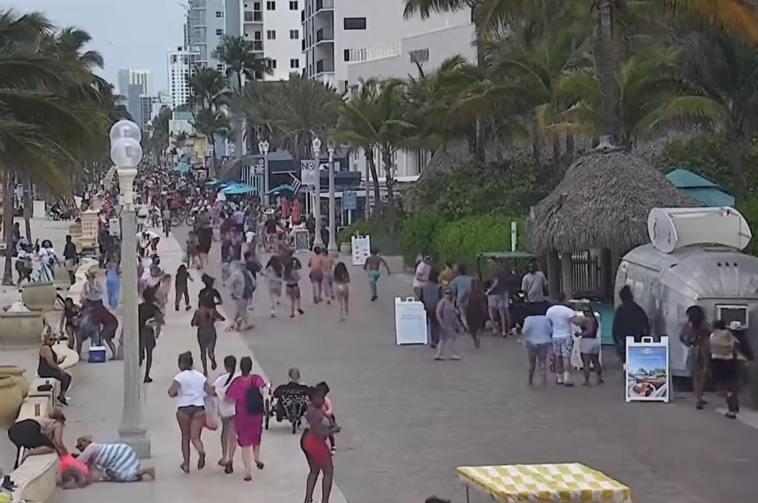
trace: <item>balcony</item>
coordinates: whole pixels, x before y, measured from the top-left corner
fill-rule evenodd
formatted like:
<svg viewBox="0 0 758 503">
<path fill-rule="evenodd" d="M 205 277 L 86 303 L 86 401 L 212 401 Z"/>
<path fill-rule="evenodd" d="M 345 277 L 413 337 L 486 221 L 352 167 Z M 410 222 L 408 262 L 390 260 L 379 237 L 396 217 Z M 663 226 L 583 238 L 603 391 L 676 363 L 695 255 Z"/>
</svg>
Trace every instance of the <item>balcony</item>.
<svg viewBox="0 0 758 503">
<path fill-rule="evenodd" d="M 257 40 L 258 41 L 253 41 L 253 50 L 257 52 L 263 52 L 263 41 Z"/>
<path fill-rule="evenodd" d="M 306 42 L 304 38 L 301 42 L 301 51 L 305 52 L 304 51 L 306 50 Z"/>
<path fill-rule="evenodd" d="M 334 32 L 332 28 L 322 28 L 316 31 L 316 43 L 324 41 L 334 41 Z"/>
<path fill-rule="evenodd" d="M 349 63 L 355 63 L 371 61 L 380 59 L 396 57 L 401 54 L 401 44 L 399 40 L 395 42 L 391 42 L 379 44 L 368 48 L 350 49 L 349 52 Z"/>
<path fill-rule="evenodd" d="M 316 62 L 316 74 L 329 73 L 334 72 L 334 60 L 327 60 L 323 59 Z"/>
<path fill-rule="evenodd" d="M 318 12 L 324 10 L 333 10 L 334 8 L 334 0 L 316 0 L 315 5 L 315 12 Z"/>
<path fill-rule="evenodd" d="M 253 22 L 253 12 L 249 11 L 245 11 L 244 14 L 244 21 L 247 22 Z"/>
<path fill-rule="evenodd" d="M 302 24 L 305 20 L 305 10 L 301 10 L 301 22 Z"/>
<path fill-rule="evenodd" d="M 253 21 L 256 22 L 263 22 L 263 12 L 261 11 L 255 11 L 253 14 Z"/>
</svg>

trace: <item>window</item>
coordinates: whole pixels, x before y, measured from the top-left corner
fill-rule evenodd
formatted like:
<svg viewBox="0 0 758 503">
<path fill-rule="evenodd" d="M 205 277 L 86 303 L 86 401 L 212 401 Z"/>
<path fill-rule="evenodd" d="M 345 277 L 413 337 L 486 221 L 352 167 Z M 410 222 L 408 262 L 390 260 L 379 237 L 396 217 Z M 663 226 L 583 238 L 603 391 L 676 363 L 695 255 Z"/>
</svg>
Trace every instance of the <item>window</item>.
<svg viewBox="0 0 758 503">
<path fill-rule="evenodd" d="M 344 30 L 366 30 L 366 17 L 354 18 L 349 18 L 347 17 L 343 19 L 343 26 Z"/>
<path fill-rule="evenodd" d="M 350 49 L 345 49 L 343 52 L 343 58 L 345 62 L 349 62 L 350 60 Z"/>
<path fill-rule="evenodd" d="M 295 40 L 299 39 L 299 30 L 290 30 L 289 34 L 290 38 L 290 39 Z"/>
<path fill-rule="evenodd" d="M 299 67 L 299 59 L 290 59 L 290 68 L 293 69 L 298 69 Z"/>
<path fill-rule="evenodd" d="M 253 10 L 256 11 L 261 11 L 261 3 L 259 2 L 254 2 L 253 6 Z"/>
<path fill-rule="evenodd" d="M 216 35 L 218 36 L 222 36 L 224 34 L 223 29 L 216 29 Z"/>
<path fill-rule="evenodd" d="M 293 11 L 297 11 L 298 9 L 298 1 L 290 1 L 289 4 L 289 10 Z"/>
<path fill-rule="evenodd" d="M 273 70 L 275 70 L 277 67 L 277 62 L 275 59 L 271 59 L 270 61 L 269 59 L 269 67 Z"/>
<path fill-rule="evenodd" d="M 276 40 L 276 34 L 275 30 L 267 30 L 267 39 L 270 40 Z"/>
<path fill-rule="evenodd" d="M 716 305 L 716 319 L 723 320 L 728 325 L 732 322 L 736 321 L 740 323 L 743 328 L 748 328 L 748 322 L 749 318 L 748 313 L 748 307 L 743 305 Z"/>
<path fill-rule="evenodd" d="M 275 10 L 276 5 L 275 1 L 271 0 L 270 0 L 266 2 L 266 10 L 272 11 Z"/>
<path fill-rule="evenodd" d="M 254 34 L 254 40 L 258 41 L 262 40 L 262 32 L 258 31 L 255 31 Z"/>
<path fill-rule="evenodd" d="M 218 18 L 223 18 L 223 11 L 216 11 L 215 13 L 215 17 Z"/>
</svg>

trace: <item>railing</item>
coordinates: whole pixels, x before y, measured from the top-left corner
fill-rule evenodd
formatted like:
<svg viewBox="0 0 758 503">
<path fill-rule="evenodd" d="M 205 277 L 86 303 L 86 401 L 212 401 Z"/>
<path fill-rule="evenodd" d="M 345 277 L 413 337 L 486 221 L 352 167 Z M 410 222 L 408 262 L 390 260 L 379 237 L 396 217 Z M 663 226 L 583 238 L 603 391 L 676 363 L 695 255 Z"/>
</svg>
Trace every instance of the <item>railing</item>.
<svg viewBox="0 0 758 503">
<path fill-rule="evenodd" d="M 325 60 L 323 59 L 316 62 L 316 74 L 328 72 L 334 72 L 334 60 Z"/>
<path fill-rule="evenodd" d="M 387 58 L 399 56 L 401 53 L 401 42 L 398 41 L 379 44 L 368 48 L 350 49 L 349 52 L 349 63 L 364 62 Z"/>
<path fill-rule="evenodd" d="M 244 14 L 244 21 L 247 22 L 253 22 L 253 12 L 249 11 L 245 11 Z"/>
<path fill-rule="evenodd" d="M 333 29 L 329 28 L 322 28 L 316 31 L 316 42 L 326 41 L 330 41 L 334 40 L 334 33 Z"/>
<path fill-rule="evenodd" d="M 316 6 L 315 11 L 317 12 L 324 9 L 334 9 L 334 0 L 316 0 Z"/>
<path fill-rule="evenodd" d="M 263 20 L 263 12 L 261 11 L 254 11 L 253 16 L 253 21 L 256 22 L 262 22 Z"/>
<path fill-rule="evenodd" d="M 256 51 L 263 51 L 263 41 L 253 41 L 253 50 Z"/>
</svg>

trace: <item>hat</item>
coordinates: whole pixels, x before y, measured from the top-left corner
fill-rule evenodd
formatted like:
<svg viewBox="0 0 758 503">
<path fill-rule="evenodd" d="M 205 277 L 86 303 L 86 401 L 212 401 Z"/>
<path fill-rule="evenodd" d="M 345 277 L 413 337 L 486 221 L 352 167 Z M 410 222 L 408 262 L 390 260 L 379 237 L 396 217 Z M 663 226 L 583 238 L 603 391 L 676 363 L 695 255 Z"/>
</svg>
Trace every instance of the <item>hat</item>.
<svg viewBox="0 0 758 503">
<path fill-rule="evenodd" d="M 743 327 L 739 321 L 732 321 L 731 323 L 730 321 L 729 328 L 731 330 L 742 330 Z"/>
</svg>

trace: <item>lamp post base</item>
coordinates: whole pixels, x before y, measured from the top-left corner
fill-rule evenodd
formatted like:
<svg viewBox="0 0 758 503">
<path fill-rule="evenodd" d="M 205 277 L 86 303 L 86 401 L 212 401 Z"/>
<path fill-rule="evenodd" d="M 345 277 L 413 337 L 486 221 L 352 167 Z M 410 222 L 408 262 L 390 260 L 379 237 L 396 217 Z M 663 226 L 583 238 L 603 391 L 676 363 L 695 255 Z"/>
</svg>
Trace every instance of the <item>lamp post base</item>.
<svg viewBox="0 0 758 503">
<path fill-rule="evenodd" d="M 328 247 L 328 254 L 334 258 L 338 258 L 340 254 L 339 251 L 338 246 L 337 248 L 336 243 L 330 243 Z"/>
<path fill-rule="evenodd" d="M 119 427 L 119 435 L 122 442 L 133 448 L 138 458 L 142 459 L 151 458 L 151 443 L 146 429 L 122 427 Z"/>
</svg>

